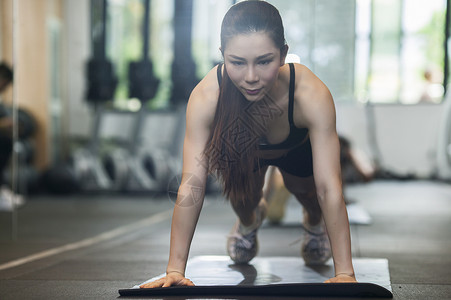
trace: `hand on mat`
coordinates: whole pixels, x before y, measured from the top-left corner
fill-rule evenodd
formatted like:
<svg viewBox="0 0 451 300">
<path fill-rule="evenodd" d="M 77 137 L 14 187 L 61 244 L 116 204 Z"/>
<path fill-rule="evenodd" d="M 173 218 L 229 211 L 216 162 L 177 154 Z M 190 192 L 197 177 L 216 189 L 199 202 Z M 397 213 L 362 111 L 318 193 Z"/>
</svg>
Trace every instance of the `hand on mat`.
<svg viewBox="0 0 451 300">
<path fill-rule="evenodd" d="M 351 275 L 341 274 L 336 275 L 336 276 L 325 281 L 325 283 L 338 283 L 353 282 L 357 282 L 354 275 L 350 276 Z"/>
<path fill-rule="evenodd" d="M 180 286 L 194 286 L 194 283 L 190 280 L 186 278 L 181 274 L 176 272 L 171 272 L 164 277 L 160 279 L 141 285 L 140 288 L 154 288 L 161 287 Z"/>
</svg>

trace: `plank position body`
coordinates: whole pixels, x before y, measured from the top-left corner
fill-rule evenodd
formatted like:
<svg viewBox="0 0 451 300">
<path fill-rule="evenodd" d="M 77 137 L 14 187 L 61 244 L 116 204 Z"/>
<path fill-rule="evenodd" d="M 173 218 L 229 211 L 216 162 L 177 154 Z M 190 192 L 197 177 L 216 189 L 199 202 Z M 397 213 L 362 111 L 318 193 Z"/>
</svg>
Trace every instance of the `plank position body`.
<svg viewBox="0 0 451 300">
<path fill-rule="evenodd" d="M 339 156 L 339 142 L 335 126 L 335 110 L 332 97 L 327 87 L 306 67 L 300 64 L 284 64 L 288 49 L 285 42 L 282 21 L 276 8 L 264 1 L 243 1 L 231 7 L 224 18 L 221 29 L 221 50 L 225 63 L 214 67 L 193 90 L 188 103 L 186 115 L 186 129 L 183 153 L 183 174 L 172 221 L 169 260 L 165 277 L 141 286 L 141 288 L 166 287 L 176 285 L 194 285 L 185 275 L 186 264 L 192 239 L 204 199 L 205 185 L 209 173 L 215 173 L 223 184 L 224 192 L 238 218 L 227 241 L 227 250 L 232 260 L 238 263 L 248 263 L 258 252 L 257 231 L 266 215 L 266 204 L 262 191 L 267 165 L 276 165 L 281 171 L 285 185 L 303 206 L 305 234 L 301 250 L 301 254 L 307 265 L 324 264 L 332 255 L 336 276 L 325 282 L 355 282 L 351 253 L 349 223 L 342 193 Z"/>
</svg>

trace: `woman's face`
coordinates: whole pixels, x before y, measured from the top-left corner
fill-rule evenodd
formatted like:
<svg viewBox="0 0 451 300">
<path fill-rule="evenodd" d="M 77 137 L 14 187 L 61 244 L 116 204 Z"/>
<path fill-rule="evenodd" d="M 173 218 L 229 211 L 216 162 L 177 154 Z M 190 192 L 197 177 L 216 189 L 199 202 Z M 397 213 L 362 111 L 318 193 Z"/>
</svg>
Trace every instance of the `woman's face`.
<svg viewBox="0 0 451 300">
<path fill-rule="evenodd" d="M 283 63 L 281 56 L 280 49 L 275 46 L 274 43 L 267 33 L 262 32 L 236 35 L 227 42 L 227 46 L 224 50 L 224 60 L 227 70 L 228 75 L 234 84 L 248 101 L 257 101 L 262 99 L 272 88 L 277 79 L 280 67 Z"/>
</svg>

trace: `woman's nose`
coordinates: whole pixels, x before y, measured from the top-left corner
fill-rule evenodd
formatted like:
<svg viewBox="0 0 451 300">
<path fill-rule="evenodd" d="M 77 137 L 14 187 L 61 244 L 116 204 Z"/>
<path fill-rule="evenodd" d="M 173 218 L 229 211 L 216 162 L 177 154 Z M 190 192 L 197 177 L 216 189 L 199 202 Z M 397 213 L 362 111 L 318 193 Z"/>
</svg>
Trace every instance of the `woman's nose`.
<svg viewBox="0 0 451 300">
<path fill-rule="evenodd" d="M 249 66 L 246 72 L 245 79 L 245 81 L 248 83 L 254 83 L 258 81 L 259 80 L 258 75 L 254 67 L 250 66 L 250 68 Z"/>
</svg>

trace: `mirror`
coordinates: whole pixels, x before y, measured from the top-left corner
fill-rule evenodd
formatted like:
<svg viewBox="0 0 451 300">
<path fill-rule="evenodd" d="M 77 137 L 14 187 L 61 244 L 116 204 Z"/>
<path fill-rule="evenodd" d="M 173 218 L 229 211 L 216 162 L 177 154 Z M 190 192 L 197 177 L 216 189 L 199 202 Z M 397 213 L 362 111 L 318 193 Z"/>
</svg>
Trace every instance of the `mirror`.
<svg viewBox="0 0 451 300">
<path fill-rule="evenodd" d="M 17 235 L 17 207 L 23 199 L 14 196 L 17 188 L 17 156 L 13 151 L 18 132 L 16 131 L 18 118 L 16 107 L 18 103 L 14 93 L 15 87 L 13 83 L 14 79 L 13 60 L 14 55 L 13 44 L 13 21 L 13 1 L 2 0 L 0 3 L 0 176 L 0 237 L 8 239 L 16 239 Z"/>
</svg>

